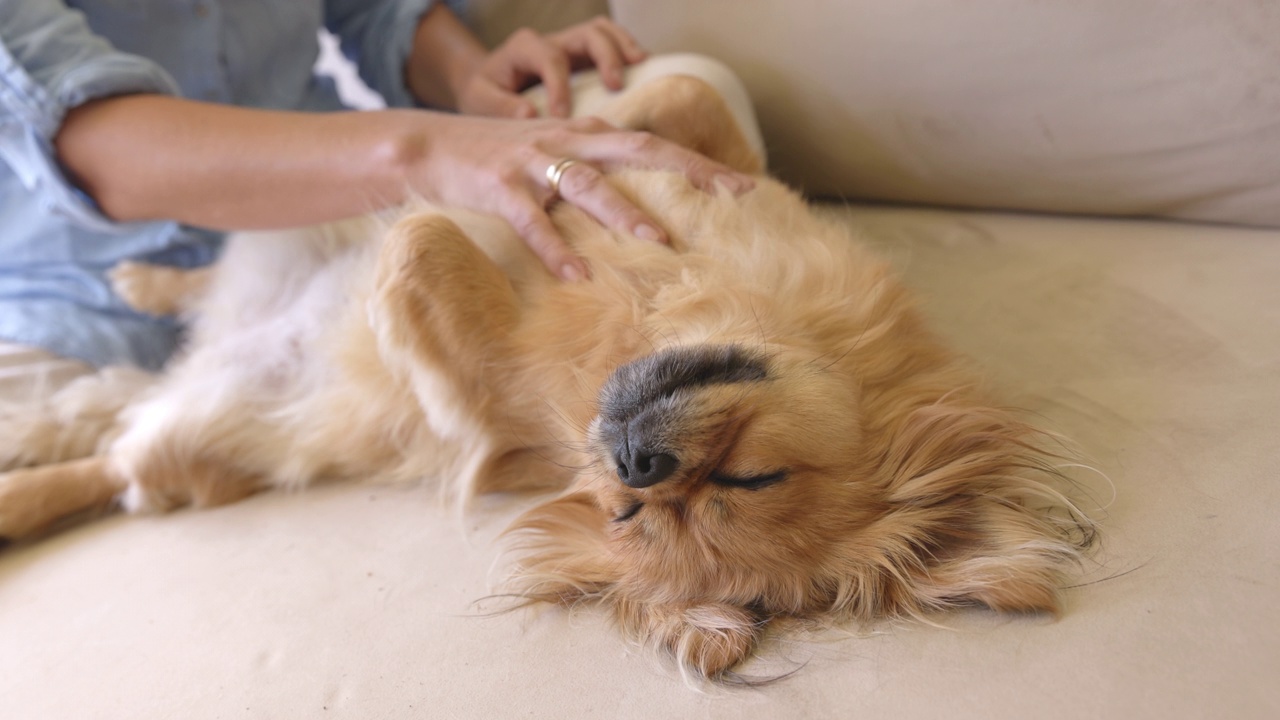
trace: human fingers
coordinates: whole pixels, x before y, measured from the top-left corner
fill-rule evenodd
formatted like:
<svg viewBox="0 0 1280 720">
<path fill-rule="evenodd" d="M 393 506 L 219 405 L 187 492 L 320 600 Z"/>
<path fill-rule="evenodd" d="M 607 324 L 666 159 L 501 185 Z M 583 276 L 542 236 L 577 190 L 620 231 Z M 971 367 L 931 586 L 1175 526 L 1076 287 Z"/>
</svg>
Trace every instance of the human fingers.
<svg viewBox="0 0 1280 720">
<path fill-rule="evenodd" d="M 551 273 L 566 282 L 576 282 L 589 277 L 589 271 L 584 261 L 573 253 L 550 221 L 545 209 L 525 194 L 510 201 L 502 214 L 527 246 L 532 250 Z"/>
<path fill-rule="evenodd" d="M 552 41 L 563 48 L 577 67 L 593 66 L 597 68 L 606 87 L 612 90 L 620 90 L 623 86 L 624 80 L 622 70 L 626 62 L 622 51 L 613 35 L 603 30 L 601 26 L 593 22 L 588 22 L 553 36 Z"/>
<path fill-rule="evenodd" d="M 603 225 L 655 243 L 668 244 L 669 240 L 658 224 L 609 184 L 600 172 L 586 163 L 574 162 L 560 176 L 558 188 L 559 197 L 585 211 Z"/>
<path fill-rule="evenodd" d="M 529 119 L 537 117 L 538 111 L 532 102 L 486 78 L 477 78 L 459 99 L 459 109 L 463 114 L 520 119 Z"/>
<path fill-rule="evenodd" d="M 580 136 L 575 143 L 576 157 L 590 160 L 602 169 L 609 170 L 628 168 L 680 171 L 697 187 L 707 192 L 715 192 L 717 183 L 721 183 L 735 195 L 741 195 L 756 186 L 753 179 L 698 153 L 647 132 L 625 131 L 613 131 Z"/>
<path fill-rule="evenodd" d="M 519 71 L 538 77 L 546 90 L 549 113 L 556 117 L 568 117 L 571 111 L 571 95 L 569 82 L 570 72 L 570 60 L 564 49 L 546 38 L 529 29 L 523 29 L 516 32 L 509 41 L 513 46 L 513 59 Z"/>
<path fill-rule="evenodd" d="M 604 17 L 597 18 L 599 28 L 605 33 L 611 36 L 616 46 L 621 52 L 626 64 L 635 64 L 647 58 L 649 54 L 630 33 L 613 21 Z"/>
<path fill-rule="evenodd" d="M 631 34 L 615 22 L 604 16 L 600 16 L 557 33 L 551 37 L 563 40 L 567 40 L 573 36 L 592 34 L 606 36 L 618 50 L 625 64 L 634 64 L 648 58 L 648 53 Z"/>
<path fill-rule="evenodd" d="M 622 89 L 624 84 L 623 68 L 625 63 L 621 50 L 615 43 L 613 37 L 603 32 L 597 32 L 588 35 L 586 39 L 586 51 L 592 62 L 598 69 L 604 83 L 608 89 L 616 91 Z"/>
</svg>

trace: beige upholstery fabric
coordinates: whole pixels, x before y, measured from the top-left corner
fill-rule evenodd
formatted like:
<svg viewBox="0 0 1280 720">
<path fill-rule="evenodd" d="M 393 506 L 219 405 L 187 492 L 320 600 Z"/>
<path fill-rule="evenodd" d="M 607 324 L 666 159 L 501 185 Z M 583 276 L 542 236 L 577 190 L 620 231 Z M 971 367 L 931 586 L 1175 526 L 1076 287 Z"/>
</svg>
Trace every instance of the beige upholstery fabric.
<svg viewBox="0 0 1280 720">
<path fill-rule="evenodd" d="M 485 598 L 499 574 L 492 537 L 514 505 L 492 502 L 462 521 L 437 505 L 430 489 L 408 491 L 342 486 L 261 496 L 227 508 L 149 518 L 119 518 L 64 534 L 43 544 L 0 552 L 0 717 L 21 719 L 158 718 L 777 718 L 1275 718 L 1280 708 L 1280 610 L 1274 598 L 1280 577 L 1279 466 L 1280 388 L 1280 232 L 1168 224 L 854 207 L 834 212 L 896 258 L 938 329 L 986 369 L 1011 402 L 1029 408 L 1072 440 L 1115 485 L 1085 471 L 1077 474 L 1089 494 L 1103 505 L 1104 548 L 1097 564 L 1088 566 L 1061 619 L 999 618 L 977 611 L 938 618 L 951 629 L 908 623 L 769 642 L 753 671 L 778 672 L 805 665 L 795 676 L 768 688 L 698 693 L 686 689 L 669 668 L 627 648 L 597 611 L 485 614 L 502 604 Z"/>
<path fill-rule="evenodd" d="M 1280 227 L 1280 3 L 1253 0 L 1188 0 L 1029 2 L 1022 0 L 704 0 L 612 0 L 613 15 L 654 52 L 700 52 L 724 60 L 743 77 L 757 106 L 776 174 L 817 194 L 949 205 L 1108 214 L 1145 214 Z"/>
</svg>

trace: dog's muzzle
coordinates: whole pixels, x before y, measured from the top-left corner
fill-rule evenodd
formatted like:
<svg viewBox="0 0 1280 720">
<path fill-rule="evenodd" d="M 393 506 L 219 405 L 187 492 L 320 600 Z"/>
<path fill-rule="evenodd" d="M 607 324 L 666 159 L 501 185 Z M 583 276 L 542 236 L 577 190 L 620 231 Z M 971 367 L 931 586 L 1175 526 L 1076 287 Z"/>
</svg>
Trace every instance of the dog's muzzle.
<svg viewBox="0 0 1280 720">
<path fill-rule="evenodd" d="M 620 481 L 632 488 L 646 488 L 671 478 L 681 466 L 676 439 L 681 435 L 679 424 L 684 403 L 690 391 L 710 385 L 760 381 L 767 378 L 767 364 L 759 354 L 733 345 L 710 345 L 669 349 L 628 363 L 616 369 L 602 389 L 599 438 L 609 452 Z"/>
</svg>

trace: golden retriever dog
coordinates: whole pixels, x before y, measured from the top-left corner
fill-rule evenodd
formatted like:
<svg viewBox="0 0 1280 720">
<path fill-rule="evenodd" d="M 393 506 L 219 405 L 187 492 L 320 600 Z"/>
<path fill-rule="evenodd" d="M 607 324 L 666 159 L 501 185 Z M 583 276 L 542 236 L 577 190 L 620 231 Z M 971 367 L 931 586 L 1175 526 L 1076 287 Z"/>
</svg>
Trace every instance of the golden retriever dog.
<svg viewBox="0 0 1280 720">
<path fill-rule="evenodd" d="M 702 192 L 677 173 L 623 170 L 608 180 L 666 227 L 673 248 L 617 234 L 565 203 L 553 209 L 553 222 L 592 268 L 591 279 L 569 285 L 554 280 L 503 221 L 466 212 L 417 208 L 387 221 L 375 218 L 233 241 L 199 293 L 189 347 L 151 387 L 94 422 L 102 442 L 60 456 L 28 432 L 25 447 L 0 450 L 29 464 L 0 475 L 0 536 L 28 538 L 71 512 L 117 503 L 132 513 L 232 502 L 260 490 L 327 480 L 448 478 L 458 494 L 541 490 L 510 531 L 514 569 L 508 590 L 534 603 L 603 603 L 631 639 L 667 653 L 691 676 L 730 680 L 770 625 L 791 619 L 831 622 L 914 616 L 975 603 L 1004 612 L 1055 612 L 1061 588 L 1093 539 L 1093 526 L 1061 492 L 1052 440 L 988 399 L 965 366 L 930 333 L 894 272 L 839 225 L 814 214 L 796 193 L 762 175 L 746 194 Z M 611 121 L 669 137 L 748 173 L 762 170 L 723 102 L 708 85 L 689 77 L 668 77 L 629 91 L 611 110 Z M 190 280 L 136 266 L 120 271 L 124 291 L 148 308 L 180 303 Z"/>
</svg>

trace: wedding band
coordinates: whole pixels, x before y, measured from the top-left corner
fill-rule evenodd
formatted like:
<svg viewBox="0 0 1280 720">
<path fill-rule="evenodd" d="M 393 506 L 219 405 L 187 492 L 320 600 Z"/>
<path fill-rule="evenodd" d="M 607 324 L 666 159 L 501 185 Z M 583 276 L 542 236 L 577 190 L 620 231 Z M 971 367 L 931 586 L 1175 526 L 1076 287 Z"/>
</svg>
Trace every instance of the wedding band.
<svg viewBox="0 0 1280 720">
<path fill-rule="evenodd" d="M 578 162 L 569 158 L 562 158 L 548 167 L 545 174 L 551 191 L 554 197 L 561 195 L 559 190 L 561 180 L 565 172 Z"/>
</svg>

